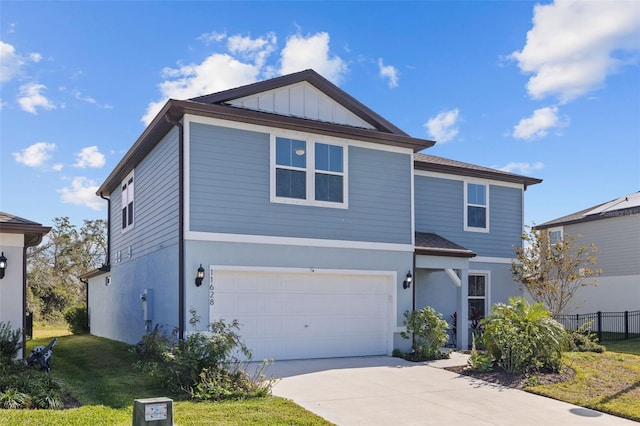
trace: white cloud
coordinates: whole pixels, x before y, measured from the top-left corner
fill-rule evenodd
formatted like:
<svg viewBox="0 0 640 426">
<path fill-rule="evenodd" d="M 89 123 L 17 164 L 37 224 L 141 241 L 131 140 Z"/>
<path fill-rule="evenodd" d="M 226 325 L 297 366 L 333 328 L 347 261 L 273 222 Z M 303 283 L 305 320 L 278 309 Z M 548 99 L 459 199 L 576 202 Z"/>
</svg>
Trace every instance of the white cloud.
<svg viewBox="0 0 640 426">
<path fill-rule="evenodd" d="M 96 196 L 96 192 L 99 186 L 92 180 L 85 177 L 73 177 L 70 187 L 66 187 L 58 190 L 61 195 L 61 202 L 85 206 L 95 210 L 100 210 L 104 208 L 105 204 L 103 200 Z"/>
<path fill-rule="evenodd" d="M 42 59 L 42 55 L 36 52 L 28 54 L 26 58 L 18 53 L 13 45 L 0 41 L 0 83 L 4 83 L 10 81 L 15 77 L 20 74 L 22 67 L 25 65 L 26 61 L 38 62 Z"/>
<path fill-rule="evenodd" d="M 59 163 L 57 163 L 53 165 L 52 168 L 53 171 L 60 171 L 64 168 L 63 164 Z"/>
<path fill-rule="evenodd" d="M 267 58 L 277 47 L 277 38 L 274 33 L 270 33 L 265 36 L 254 39 L 237 35 L 229 37 L 227 44 L 229 50 L 232 54 L 241 56 L 245 59 L 251 60 L 259 68 L 263 67 Z"/>
<path fill-rule="evenodd" d="M 18 103 L 24 111 L 34 114 L 37 114 L 37 108 L 42 108 L 48 110 L 55 109 L 56 107 L 52 102 L 43 95 L 40 92 L 46 89 L 45 85 L 37 83 L 30 83 L 21 86 L 19 90 Z"/>
<path fill-rule="evenodd" d="M 444 143 L 450 141 L 458 134 L 459 130 L 457 126 L 459 118 L 459 111 L 458 108 L 441 112 L 437 115 L 429 119 L 424 125 L 427 129 L 430 136 L 440 143 Z"/>
<path fill-rule="evenodd" d="M 51 158 L 51 154 L 55 149 L 56 147 L 54 143 L 38 142 L 28 147 L 21 152 L 12 154 L 17 162 L 25 165 L 29 167 L 41 167 Z"/>
<path fill-rule="evenodd" d="M 389 87 L 394 88 L 398 86 L 398 73 L 397 69 L 393 66 L 389 65 L 384 65 L 382 58 L 378 58 L 378 63 L 380 75 L 383 78 L 387 78 L 389 82 Z"/>
<path fill-rule="evenodd" d="M 18 55 L 14 47 L 10 44 L 0 41 L 0 83 L 8 82 L 19 73 L 24 61 L 22 57 Z"/>
<path fill-rule="evenodd" d="M 549 129 L 565 127 L 568 123 L 568 118 L 561 120 L 558 114 L 558 107 L 554 106 L 552 107 L 546 107 L 535 110 L 531 117 L 521 119 L 519 123 L 515 126 L 512 135 L 515 138 L 519 139 L 532 140 L 537 138 L 547 136 Z"/>
<path fill-rule="evenodd" d="M 176 69 L 170 68 L 163 69 L 163 77 L 167 79 L 159 85 L 162 98 L 158 101 L 149 103 L 146 113 L 141 119 L 147 126 L 160 110 L 166 101 L 170 98 L 183 100 L 248 84 L 257 81 L 259 69 L 254 65 L 241 62 L 227 54 L 220 54 L 216 53 L 208 57 L 200 64 L 183 65 Z"/>
<path fill-rule="evenodd" d="M 99 168 L 104 166 L 105 162 L 105 156 L 99 152 L 97 146 L 91 146 L 82 149 L 76 156 L 76 161 L 73 167 L 80 168 Z"/>
<path fill-rule="evenodd" d="M 538 162 L 531 164 L 527 162 L 510 162 L 505 166 L 498 169 L 505 172 L 523 174 L 527 175 L 533 172 L 544 168 L 544 164 L 542 162 Z"/>
<path fill-rule="evenodd" d="M 200 35 L 197 39 L 205 42 L 205 44 L 208 44 L 212 42 L 220 42 L 225 39 L 227 35 L 226 32 L 220 33 L 213 31 L 214 32 L 207 33 Z"/>
<path fill-rule="evenodd" d="M 313 69 L 335 84 L 339 85 L 348 69 L 346 62 L 342 60 L 339 56 L 330 56 L 329 46 L 330 38 L 327 32 L 322 32 L 306 37 L 299 35 L 293 35 L 288 38 L 285 46 L 281 52 L 281 66 L 279 72 L 283 75 L 300 71 L 307 69 Z"/>
<path fill-rule="evenodd" d="M 216 33 L 212 33 L 199 36 L 203 41 L 228 39 L 226 47 L 229 53 L 214 53 L 198 64 L 181 64 L 176 68 L 165 68 L 162 73 L 164 80 L 159 86 L 161 96 L 159 100 L 149 103 L 146 112 L 141 120 L 147 125 L 150 123 L 168 99 L 186 99 L 217 92 L 256 82 L 262 77 L 290 73 L 312 68 L 337 85 L 348 70 L 345 62 L 337 56 L 329 56 L 329 34 L 319 33 L 306 37 L 298 35 L 290 36 L 281 52 L 280 70 L 268 65 L 266 60 L 276 49 L 277 39 L 275 33 L 269 33 L 261 37 L 253 38 L 237 35 L 228 36 Z"/>
<path fill-rule="evenodd" d="M 97 104 L 96 100 L 92 97 L 84 95 L 79 91 L 75 89 L 72 93 L 74 97 L 78 100 L 92 104 Z"/>
<path fill-rule="evenodd" d="M 527 85 L 529 95 L 537 100 L 550 96 L 557 96 L 562 103 L 567 102 L 601 86 L 608 75 L 618 70 L 622 64 L 629 60 L 629 53 L 640 50 L 640 9 L 636 1 L 600 1 L 556 0 L 554 3 L 534 6 L 533 27 L 527 34 L 527 42 L 523 49 L 512 53 L 510 57 L 516 60 L 522 71 L 533 74 Z"/>
</svg>

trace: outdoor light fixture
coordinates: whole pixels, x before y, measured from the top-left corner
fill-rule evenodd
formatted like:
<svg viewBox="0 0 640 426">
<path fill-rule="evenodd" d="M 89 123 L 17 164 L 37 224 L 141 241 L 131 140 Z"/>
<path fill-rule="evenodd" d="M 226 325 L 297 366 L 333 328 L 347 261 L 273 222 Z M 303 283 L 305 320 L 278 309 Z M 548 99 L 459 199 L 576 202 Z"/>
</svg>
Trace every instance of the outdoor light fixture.
<svg viewBox="0 0 640 426">
<path fill-rule="evenodd" d="M 410 271 L 408 271 L 406 277 L 406 278 L 403 283 L 403 288 L 406 289 L 410 288 L 412 283 L 413 279 L 412 275 Z"/>
<path fill-rule="evenodd" d="M 195 285 L 198 287 L 202 285 L 205 274 L 205 271 L 201 263 L 199 267 L 197 270 L 197 274 L 195 280 Z"/>
<path fill-rule="evenodd" d="M 2 253 L 0 256 L 0 279 L 4 278 L 6 266 L 7 266 L 7 259 L 4 255 L 4 252 L 2 252 Z"/>
</svg>

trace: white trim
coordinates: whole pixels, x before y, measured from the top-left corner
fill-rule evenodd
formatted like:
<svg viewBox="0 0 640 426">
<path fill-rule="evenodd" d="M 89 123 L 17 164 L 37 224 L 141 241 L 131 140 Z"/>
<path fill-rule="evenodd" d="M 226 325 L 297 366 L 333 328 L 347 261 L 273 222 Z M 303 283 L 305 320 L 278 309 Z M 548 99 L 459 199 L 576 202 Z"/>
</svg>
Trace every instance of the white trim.
<svg viewBox="0 0 640 426">
<path fill-rule="evenodd" d="M 278 130 L 270 133 L 270 202 L 277 203 L 310 206 L 344 209 L 348 209 L 348 202 L 349 198 L 348 189 L 348 145 L 341 141 L 329 141 L 328 138 L 300 132 L 294 137 L 286 131 Z M 306 198 L 302 199 L 285 197 L 278 197 L 276 194 L 276 169 L 280 167 L 289 170 L 297 170 L 305 172 L 306 188 Z M 278 166 L 276 163 L 276 138 L 283 138 L 299 140 L 305 142 L 307 155 L 305 168 L 286 166 Z M 343 202 L 338 202 L 320 201 L 315 199 L 315 179 L 317 173 L 343 176 Z M 315 152 L 317 143 L 333 146 L 338 146 L 342 148 L 343 154 L 343 173 L 336 173 L 328 171 L 316 170 L 315 165 Z"/>
<path fill-rule="evenodd" d="M 507 264 L 511 264 L 514 259 L 515 261 L 515 258 L 490 257 L 479 256 L 469 259 L 470 263 L 486 263 Z"/>
<path fill-rule="evenodd" d="M 119 222 L 121 233 L 125 233 L 134 228 L 135 227 L 137 211 L 137 205 L 135 199 L 135 189 L 136 183 L 135 174 L 135 167 L 121 182 L 119 191 L 121 200 L 121 205 L 119 211 Z M 129 207 L 130 202 L 129 197 L 129 193 L 131 193 L 131 201 L 133 204 L 132 224 L 128 224 L 128 218 L 131 213 Z M 124 202 L 126 207 L 126 215 L 125 219 L 126 225 L 123 229 L 122 224 L 122 216 L 123 204 Z M 127 195 L 127 199 L 125 203 L 124 196 L 125 192 Z M 126 191 L 122 189 L 123 185 L 126 185 Z"/>
<path fill-rule="evenodd" d="M 354 249 L 413 252 L 414 248 L 413 244 L 385 243 L 361 241 L 335 240 L 329 240 L 308 238 L 286 237 L 254 235 L 244 234 L 213 233 L 194 231 L 185 231 L 184 240 L 198 241 L 221 242 L 285 245 L 299 246 Z"/>
<path fill-rule="evenodd" d="M 183 176 L 178 178 L 182 178 L 183 186 L 183 194 L 178 194 L 179 197 L 183 197 L 183 233 L 186 233 L 190 228 L 190 163 L 191 165 L 190 156 L 190 125 L 192 116 L 185 114 L 182 121 L 183 129 Z"/>
<path fill-rule="evenodd" d="M 469 269 L 467 275 L 467 305 L 470 297 L 468 290 L 468 278 L 473 275 L 486 277 L 485 284 L 485 316 L 490 313 L 490 309 L 492 305 L 491 298 L 491 270 L 473 270 Z M 473 296 L 475 298 L 479 297 Z M 470 327 L 470 321 L 469 324 Z"/>
<path fill-rule="evenodd" d="M 415 170 L 415 174 L 419 176 L 437 178 L 442 179 L 460 181 L 469 181 L 474 180 L 478 182 L 484 182 L 488 185 L 499 186 L 519 189 L 524 190 L 524 184 L 509 182 L 502 181 L 493 179 L 477 178 L 466 176 L 436 172 L 427 171 L 421 170 Z"/>
<path fill-rule="evenodd" d="M 415 185 L 415 169 L 414 167 L 415 155 L 413 152 L 410 159 L 410 169 L 411 173 L 410 184 L 410 203 L 411 213 L 410 217 L 411 223 L 411 231 L 412 245 L 415 246 Z"/>
<path fill-rule="evenodd" d="M 549 244 L 553 244 L 552 238 L 552 234 L 555 232 L 560 232 L 560 235 L 559 240 L 563 240 L 564 236 L 564 231 L 563 226 L 557 226 L 555 227 L 550 228 L 543 230 L 543 231 L 547 232 Z"/>
<path fill-rule="evenodd" d="M 463 227 L 464 231 L 469 232 L 490 233 L 490 186 L 486 181 L 473 179 L 465 179 L 463 185 L 463 201 L 464 205 L 463 218 Z M 472 227 L 468 225 L 468 206 L 476 206 L 485 208 L 485 227 L 482 228 L 478 227 Z M 480 186 L 484 186 L 486 192 L 485 195 L 485 205 L 471 204 L 468 201 L 468 184 L 472 184 Z"/>
<path fill-rule="evenodd" d="M 462 283 L 460 277 L 455 273 L 453 269 L 447 268 L 444 269 L 445 272 L 453 282 L 454 283 L 456 287 L 461 287 Z"/>
</svg>

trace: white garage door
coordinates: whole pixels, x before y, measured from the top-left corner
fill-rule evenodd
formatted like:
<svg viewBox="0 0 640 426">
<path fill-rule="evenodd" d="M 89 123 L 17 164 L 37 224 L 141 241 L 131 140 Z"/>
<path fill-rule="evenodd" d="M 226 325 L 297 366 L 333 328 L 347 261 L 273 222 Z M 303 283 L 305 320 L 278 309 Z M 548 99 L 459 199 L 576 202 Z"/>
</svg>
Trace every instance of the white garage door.
<svg viewBox="0 0 640 426">
<path fill-rule="evenodd" d="M 390 336 L 389 325 L 392 312 L 392 281 L 389 275 L 373 275 L 305 272 L 235 271 L 214 270 L 211 275 L 214 279 L 210 320 L 223 319 L 228 322 L 236 318 L 242 326 L 240 333 L 244 341 L 252 351 L 254 360 L 271 359 L 296 359 L 387 354 Z"/>
</svg>

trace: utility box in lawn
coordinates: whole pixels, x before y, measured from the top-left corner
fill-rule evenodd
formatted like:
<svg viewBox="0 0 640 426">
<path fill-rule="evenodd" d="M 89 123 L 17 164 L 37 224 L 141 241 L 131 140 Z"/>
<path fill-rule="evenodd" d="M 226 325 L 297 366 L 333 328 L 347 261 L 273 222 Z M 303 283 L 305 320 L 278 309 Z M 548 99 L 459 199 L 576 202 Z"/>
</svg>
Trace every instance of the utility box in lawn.
<svg viewBox="0 0 640 426">
<path fill-rule="evenodd" d="M 158 397 L 156 398 L 152 398 L 138 399 L 134 400 L 133 415 L 133 421 L 132 426 L 173 426 L 173 408 L 171 399 L 163 397 Z"/>
</svg>

